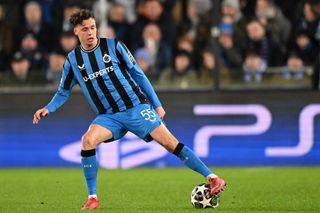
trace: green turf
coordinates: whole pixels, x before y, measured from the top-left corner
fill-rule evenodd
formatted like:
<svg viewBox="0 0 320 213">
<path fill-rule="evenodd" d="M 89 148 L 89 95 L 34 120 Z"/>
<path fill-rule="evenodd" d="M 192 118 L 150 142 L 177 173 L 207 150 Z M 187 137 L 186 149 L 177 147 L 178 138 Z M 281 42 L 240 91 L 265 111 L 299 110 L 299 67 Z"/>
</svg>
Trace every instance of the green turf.
<svg viewBox="0 0 320 213">
<path fill-rule="evenodd" d="M 98 192 L 102 205 L 102 209 L 93 212 L 123 212 L 127 213 L 144 212 L 166 212 L 171 213 L 184 212 L 228 212 L 232 213 L 249 212 L 320 212 L 320 167 L 282 167 L 272 168 L 268 167 L 254 168 L 237 167 L 239 168 L 218 168 L 214 170 L 228 182 L 228 188 L 221 196 L 220 206 L 216 209 L 194 209 L 190 203 L 190 192 L 195 185 L 205 181 L 201 176 L 189 170 L 180 168 L 160 169 L 105 170 L 99 170 L 98 183 Z M 0 169 L 0 213 L 31 212 L 57 213 L 70 212 L 78 212 L 86 197 L 86 191 L 81 169 Z"/>
</svg>

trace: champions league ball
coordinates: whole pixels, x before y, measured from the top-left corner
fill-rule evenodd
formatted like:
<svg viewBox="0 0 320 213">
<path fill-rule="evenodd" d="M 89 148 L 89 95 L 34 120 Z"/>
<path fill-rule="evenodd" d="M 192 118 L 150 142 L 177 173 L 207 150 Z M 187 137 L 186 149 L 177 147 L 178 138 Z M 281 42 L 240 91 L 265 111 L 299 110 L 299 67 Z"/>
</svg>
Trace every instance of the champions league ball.
<svg viewBox="0 0 320 213">
<path fill-rule="evenodd" d="M 191 193 L 191 201 L 192 205 L 196 208 L 217 208 L 219 205 L 219 196 L 211 196 L 210 193 L 210 184 L 207 184 L 204 183 L 200 184 L 193 189 Z"/>
</svg>

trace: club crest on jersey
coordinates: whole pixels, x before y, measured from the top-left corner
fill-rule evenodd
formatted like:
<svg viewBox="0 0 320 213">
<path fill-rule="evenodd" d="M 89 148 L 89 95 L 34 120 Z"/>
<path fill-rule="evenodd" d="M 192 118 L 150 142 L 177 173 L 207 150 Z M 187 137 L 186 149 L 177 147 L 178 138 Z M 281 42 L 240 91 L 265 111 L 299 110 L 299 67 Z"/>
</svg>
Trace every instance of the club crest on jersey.
<svg viewBox="0 0 320 213">
<path fill-rule="evenodd" d="M 111 56 L 105 53 L 103 57 L 104 64 L 105 63 L 109 63 L 111 60 Z"/>
<path fill-rule="evenodd" d="M 80 70 L 81 71 L 85 69 L 85 65 L 83 63 L 82 66 L 78 65 L 78 67 Z"/>
</svg>

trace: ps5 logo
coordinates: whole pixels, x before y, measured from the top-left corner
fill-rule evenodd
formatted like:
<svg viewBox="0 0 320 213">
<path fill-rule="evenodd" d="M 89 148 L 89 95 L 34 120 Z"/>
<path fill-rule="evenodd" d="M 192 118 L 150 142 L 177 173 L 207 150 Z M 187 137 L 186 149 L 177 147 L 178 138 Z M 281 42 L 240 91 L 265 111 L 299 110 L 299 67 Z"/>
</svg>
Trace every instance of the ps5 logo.
<svg viewBox="0 0 320 213">
<path fill-rule="evenodd" d="M 194 151 L 201 157 L 208 157 L 209 153 L 209 148 L 210 138 L 217 136 L 244 135 L 259 135 L 268 131 L 272 123 L 272 114 L 264 105 L 248 104 L 246 105 L 196 105 L 194 108 L 194 114 L 199 116 L 218 115 L 252 115 L 256 118 L 256 122 L 254 124 L 238 125 L 209 125 L 203 126 L 196 132 L 194 140 Z M 315 143 L 314 134 L 315 117 L 320 114 L 320 104 L 311 104 L 304 107 L 300 113 L 299 122 L 299 140 L 296 146 L 267 147 L 265 150 L 265 157 L 302 157 L 310 152 Z"/>
<path fill-rule="evenodd" d="M 195 105 L 193 109 L 194 115 L 198 117 L 218 116 L 249 116 L 254 118 L 254 123 L 238 123 L 224 124 L 208 123 L 197 128 L 194 137 L 194 145 L 193 149 L 198 156 L 204 158 L 212 157 L 213 151 L 210 145 L 216 137 L 227 136 L 245 136 L 262 135 L 268 133 L 272 129 L 273 117 L 271 112 L 266 106 L 259 104 L 229 104 L 225 105 L 215 104 L 210 105 Z M 156 162 L 156 166 L 165 166 L 167 159 L 164 159 L 168 152 L 157 143 L 142 143 L 140 139 L 130 132 L 121 139 L 121 143 L 117 142 L 103 144 L 98 148 L 99 156 L 99 165 L 104 168 L 131 168 L 147 164 L 151 162 Z M 302 109 L 299 115 L 299 139 L 293 146 L 291 142 L 289 146 L 277 146 L 273 143 L 267 147 L 263 146 L 261 152 L 265 160 L 268 158 L 294 158 L 303 157 L 311 152 L 317 141 L 315 137 L 316 131 L 316 117 L 320 115 L 320 104 L 309 104 Z M 79 141 L 74 143 L 66 145 L 60 149 L 59 154 L 62 159 L 71 162 L 80 163 L 80 152 L 81 142 Z M 146 118 L 151 118 L 151 114 L 147 111 L 140 114 Z M 244 152 L 239 148 L 239 156 L 234 156 L 235 159 L 244 153 L 248 155 L 248 149 Z M 259 156 L 252 155 L 252 160 Z M 241 146 L 230 147 L 237 148 Z M 251 162 L 245 162 L 250 164 Z"/>
<path fill-rule="evenodd" d="M 109 63 L 111 60 L 111 56 L 105 53 L 103 57 L 104 64 L 105 63 Z"/>
</svg>

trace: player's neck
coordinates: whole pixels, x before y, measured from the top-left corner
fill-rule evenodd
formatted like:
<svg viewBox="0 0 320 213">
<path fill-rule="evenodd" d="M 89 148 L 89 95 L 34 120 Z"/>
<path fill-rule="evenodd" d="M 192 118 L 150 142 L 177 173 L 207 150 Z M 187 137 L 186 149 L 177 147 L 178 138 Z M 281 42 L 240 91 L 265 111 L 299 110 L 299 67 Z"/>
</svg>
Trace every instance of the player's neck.
<svg viewBox="0 0 320 213">
<path fill-rule="evenodd" d="M 94 49 L 98 44 L 98 38 L 96 38 L 94 42 L 89 44 L 81 43 L 81 45 L 82 49 L 86 51 L 90 51 Z"/>
</svg>

